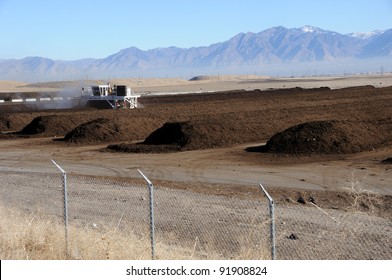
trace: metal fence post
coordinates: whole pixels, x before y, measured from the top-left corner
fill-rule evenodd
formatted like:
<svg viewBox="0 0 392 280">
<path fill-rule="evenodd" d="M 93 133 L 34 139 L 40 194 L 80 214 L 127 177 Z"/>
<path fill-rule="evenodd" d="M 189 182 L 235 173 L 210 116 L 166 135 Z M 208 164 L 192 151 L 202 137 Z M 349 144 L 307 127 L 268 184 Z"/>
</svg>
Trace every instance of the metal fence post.
<svg viewBox="0 0 392 280">
<path fill-rule="evenodd" d="M 63 191 L 64 211 L 64 215 L 65 233 L 65 237 L 66 253 L 67 257 L 71 254 L 69 254 L 68 235 L 68 198 L 67 183 L 67 179 L 66 172 L 52 159 L 53 164 L 59 169 L 62 174 L 63 182 Z"/>
<path fill-rule="evenodd" d="M 271 222 L 270 230 L 271 234 L 271 252 L 272 260 L 276 260 L 276 245 L 275 222 L 275 208 L 274 201 L 262 185 L 260 182 L 259 185 L 261 189 L 269 200 L 269 206 Z"/>
<path fill-rule="evenodd" d="M 154 202 L 153 189 L 154 191 L 153 183 L 138 169 L 137 168 L 138 171 L 141 175 L 146 181 L 148 185 L 149 193 L 149 200 L 150 220 L 150 230 L 151 250 L 151 257 L 153 261 L 155 258 L 155 234 L 154 207 Z"/>
</svg>

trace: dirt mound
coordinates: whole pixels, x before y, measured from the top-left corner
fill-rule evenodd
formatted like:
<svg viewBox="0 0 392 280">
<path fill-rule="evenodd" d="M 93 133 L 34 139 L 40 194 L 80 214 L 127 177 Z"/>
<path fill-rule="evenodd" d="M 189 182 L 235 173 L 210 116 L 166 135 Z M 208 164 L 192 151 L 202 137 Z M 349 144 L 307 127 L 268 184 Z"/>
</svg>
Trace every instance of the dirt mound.
<svg viewBox="0 0 392 280">
<path fill-rule="evenodd" d="M 390 136 L 384 125 L 390 126 L 390 122 L 378 123 L 365 122 L 331 121 L 315 121 L 300 124 L 287 129 L 274 135 L 266 144 L 265 151 L 274 153 L 297 154 L 317 154 L 321 155 L 326 154 L 347 154 L 370 150 L 384 146 L 390 140 Z"/>
<path fill-rule="evenodd" d="M 199 81 L 208 80 L 212 79 L 208 76 L 194 76 L 196 77 L 192 77 L 192 78 L 188 80 L 191 81 Z"/>
<path fill-rule="evenodd" d="M 174 122 L 172 123 L 165 123 L 163 126 L 152 133 L 145 139 L 144 144 L 151 145 L 172 145 L 176 146 L 183 147 L 189 143 L 190 143 L 192 135 L 194 135 L 195 130 L 195 126 L 188 122 Z"/>
<path fill-rule="evenodd" d="M 381 161 L 382 164 L 392 164 L 392 157 L 389 157 Z"/>
<path fill-rule="evenodd" d="M 365 121 L 320 121 L 308 122 L 294 126 L 273 136 L 262 151 L 276 153 L 313 155 L 344 154 L 355 153 L 387 146 L 392 140 L 390 133 L 392 126 L 392 119 L 388 119 L 375 122 Z M 112 150 L 126 152 L 164 152 L 206 149 L 220 147 L 227 147 L 238 144 L 257 141 L 264 132 L 272 129 L 265 124 L 261 126 L 257 119 L 241 118 L 231 118 L 227 115 L 227 118 L 195 120 L 179 122 L 168 122 L 152 133 L 141 144 L 124 144 L 109 147 Z"/>
<path fill-rule="evenodd" d="M 1 114 L 0 112 L 0 131 L 5 132 L 20 131 L 33 120 L 35 116 L 29 113 L 6 114 Z"/>
<path fill-rule="evenodd" d="M 141 118 L 130 118 L 118 112 L 114 117 L 109 113 L 107 117 L 97 118 L 81 124 L 77 126 L 66 134 L 63 140 L 70 143 L 79 143 L 84 144 L 104 142 L 133 141 L 139 140 L 144 138 L 159 125 L 159 119 Z"/>
<path fill-rule="evenodd" d="M 171 146 L 175 149 L 188 150 L 203 149 L 226 145 L 225 144 L 225 138 L 230 140 L 230 136 L 227 132 L 227 127 L 222 123 L 211 121 L 188 121 L 184 122 L 172 122 L 166 123 L 160 128 L 156 130 L 147 137 L 143 143 L 145 145 Z"/>
<path fill-rule="evenodd" d="M 61 137 L 68 134 L 66 141 L 74 143 L 81 143 L 85 144 L 106 141 L 110 142 L 115 141 L 133 141 L 143 139 L 164 122 L 158 117 L 153 117 L 135 116 L 131 115 L 131 110 L 118 111 L 112 110 L 99 110 L 69 113 L 61 112 L 55 115 L 44 115 L 34 116 L 27 114 L 22 114 L 0 115 L 0 118 L 2 131 L 10 131 L 21 130 L 15 135 L 33 137 Z M 23 122 L 26 124 L 22 127 Z"/>
<path fill-rule="evenodd" d="M 78 126 L 99 118 L 109 119 L 112 123 L 116 123 L 120 131 L 116 132 L 116 137 L 104 137 L 109 144 L 127 143 L 144 140 L 154 131 L 165 123 L 180 123 L 184 136 L 189 135 L 187 143 L 180 143 L 181 150 L 202 149 L 217 147 L 226 147 L 243 143 L 265 142 L 275 134 L 291 126 L 312 121 L 319 121 L 331 119 L 341 121 L 352 122 L 344 127 L 344 132 L 349 133 L 349 141 L 361 140 L 358 150 L 375 148 L 387 140 L 391 141 L 392 121 L 381 122 L 390 116 L 390 111 L 392 88 L 369 88 L 365 87 L 352 90 L 344 90 L 294 89 L 293 93 L 291 89 L 264 91 L 255 90 L 251 91 L 240 90 L 223 92 L 186 94 L 160 97 L 156 96 L 145 97 L 141 99 L 146 108 L 135 110 L 65 110 L 24 113 L 0 113 L 0 123 L 2 131 L 9 132 L 21 130 L 30 137 L 46 137 L 63 136 Z M 84 144 L 102 141 L 102 137 L 95 138 L 79 135 L 84 140 L 74 140 Z"/>
<path fill-rule="evenodd" d="M 45 116 L 40 116 L 35 118 L 21 130 L 18 134 L 27 135 L 35 135 L 40 134 L 40 136 L 61 136 L 65 134 L 65 133 L 73 128 L 80 123 L 79 119 L 71 117 L 66 117 L 62 115 L 49 115 Z"/>
<path fill-rule="evenodd" d="M 91 143 L 98 142 L 115 141 L 119 139 L 126 139 L 126 132 L 121 128 L 121 124 L 113 121 L 107 118 L 99 118 L 82 124 L 73 129 L 64 136 L 64 141 L 76 143 Z"/>
<path fill-rule="evenodd" d="M 108 149 L 125 152 L 168 152 L 177 151 L 205 149 L 217 147 L 229 146 L 240 142 L 244 135 L 238 128 L 242 126 L 238 123 L 236 127 L 231 121 L 201 120 L 194 120 L 196 121 L 173 122 L 168 122 L 153 132 L 140 144 L 131 144 L 109 145 Z"/>
<path fill-rule="evenodd" d="M 12 123 L 10 117 L 7 115 L 0 115 L 0 131 L 7 131 L 11 130 L 11 125 Z"/>
</svg>

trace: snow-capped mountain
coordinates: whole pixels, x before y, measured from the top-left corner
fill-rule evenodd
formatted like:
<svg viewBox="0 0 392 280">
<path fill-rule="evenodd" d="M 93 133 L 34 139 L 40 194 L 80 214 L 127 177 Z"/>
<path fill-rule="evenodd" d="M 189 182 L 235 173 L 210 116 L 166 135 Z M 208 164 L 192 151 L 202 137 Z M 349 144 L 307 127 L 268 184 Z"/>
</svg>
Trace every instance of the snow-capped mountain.
<svg viewBox="0 0 392 280">
<path fill-rule="evenodd" d="M 323 33 L 328 32 L 320 28 L 309 25 L 306 25 L 300 28 L 303 32 L 307 33 L 311 33 L 318 32 Z"/>
<path fill-rule="evenodd" d="M 369 41 L 363 48 L 361 53 L 361 57 L 372 57 L 376 56 L 379 57 L 388 56 L 392 56 L 392 29 L 389 29 L 389 30 L 373 35 Z"/>
<path fill-rule="evenodd" d="M 368 40 L 366 39 L 370 39 L 376 36 L 380 35 L 386 31 L 382 30 L 373 30 L 375 31 L 367 32 L 357 32 L 346 34 L 354 38 Z"/>
<path fill-rule="evenodd" d="M 360 61 L 364 59 L 372 59 L 376 57 L 392 57 L 392 29 L 367 33 L 360 33 L 342 34 L 308 25 L 300 28 L 287 28 L 280 26 L 267 29 L 258 33 L 251 32 L 238 34 L 226 41 L 202 47 L 182 48 L 173 47 L 165 48 L 158 48 L 145 51 L 134 47 L 127 48 L 105 58 L 99 59 L 86 59 L 74 61 L 59 61 L 38 57 L 28 57 L 20 60 L 8 59 L 0 60 L 0 79 L 29 80 L 80 79 L 86 76 L 99 78 L 111 76 L 120 77 L 128 77 L 142 73 L 145 77 L 164 73 L 174 75 L 184 72 L 191 72 L 195 69 L 206 72 L 243 72 L 263 68 L 267 75 L 269 70 L 280 65 L 287 68 L 294 69 L 305 63 L 311 63 L 316 68 L 321 63 L 339 64 L 340 61 Z"/>
</svg>

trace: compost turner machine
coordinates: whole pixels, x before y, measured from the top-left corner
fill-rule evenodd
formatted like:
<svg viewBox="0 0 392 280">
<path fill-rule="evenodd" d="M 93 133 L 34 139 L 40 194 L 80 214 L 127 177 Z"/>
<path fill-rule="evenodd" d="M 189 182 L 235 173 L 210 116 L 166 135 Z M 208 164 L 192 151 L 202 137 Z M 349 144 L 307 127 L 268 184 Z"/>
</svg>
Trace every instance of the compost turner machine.
<svg viewBox="0 0 392 280">
<path fill-rule="evenodd" d="M 111 107 L 115 109 L 118 108 L 128 108 L 130 109 L 137 108 L 138 104 L 137 100 L 140 96 L 133 93 L 130 87 L 123 85 L 115 85 L 112 87 L 109 83 L 105 85 L 96 85 L 85 88 L 82 88 L 82 92 L 81 97 L 85 102 L 92 101 L 104 101 L 108 102 Z"/>
</svg>

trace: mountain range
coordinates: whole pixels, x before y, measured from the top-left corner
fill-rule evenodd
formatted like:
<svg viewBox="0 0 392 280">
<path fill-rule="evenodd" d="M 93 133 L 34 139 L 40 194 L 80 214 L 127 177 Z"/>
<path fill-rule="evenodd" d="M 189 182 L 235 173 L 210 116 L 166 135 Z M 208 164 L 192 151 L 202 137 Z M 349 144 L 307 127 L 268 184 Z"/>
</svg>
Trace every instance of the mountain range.
<svg viewBox="0 0 392 280">
<path fill-rule="evenodd" d="M 306 26 L 299 28 L 289 28 L 278 26 L 256 33 L 240 33 L 226 41 L 207 46 L 187 48 L 168 47 L 151 49 L 146 51 L 133 47 L 127 48 L 105 58 L 97 59 L 84 59 L 72 61 L 53 60 L 49 58 L 37 57 L 27 57 L 23 59 L 0 59 L 0 79 L 32 81 L 42 80 L 92 79 L 121 78 L 142 76 L 146 77 L 175 76 L 218 73 L 234 73 L 238 74 L 247 72 L 270 75 L 276 73 L 288 74 L 309 71 L 320 72 L 341 72 L 346 71 L 363 72 L 374 71 L 385 66 L 382 64 L 392 62 L 392 29 L 363 33 L 342 34 L 312 26 Z"/>
</svg>

